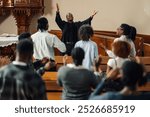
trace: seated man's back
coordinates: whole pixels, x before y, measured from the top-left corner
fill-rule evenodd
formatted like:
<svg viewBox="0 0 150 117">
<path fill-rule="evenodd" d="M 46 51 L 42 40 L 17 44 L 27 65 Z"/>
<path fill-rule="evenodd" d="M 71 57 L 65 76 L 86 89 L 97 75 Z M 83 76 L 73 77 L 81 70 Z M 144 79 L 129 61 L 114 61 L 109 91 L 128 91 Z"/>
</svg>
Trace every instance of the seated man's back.
<svg viewBox="0 0 150 117">
<path fill-rule="evenodd" d="M 62 99 L 70 99 L 68 100 L 72 99 L 77 100 L 84 99 L 88 99 L 88 98 L 92 91 L 91 88 L 95 88 L 97 84 L 97 82 L 94 74 L 90 71 L 86 69 L 81 67 L 82 68 L 73 68 L 67 67 L 63 66 L 65 67 L 61 67 L 58 72 L 58 84 L 61 86 L 63 86 L 63 92 Z"/>
<path fill-rule="evenodd" d="M 18 65 L 14 63 L 13 65 L 13 63 L 0 69 L 0 91 L 1 89 L 0 96 L 1 94 L 0 99 L 6 99 L 6 100 L 10 99 L 27 100 L 31 100 L 46 99 L 45 87 L 44 83 L 39 75 L 30 68 L 29 66 L 25 65 Z"/>
</svg>

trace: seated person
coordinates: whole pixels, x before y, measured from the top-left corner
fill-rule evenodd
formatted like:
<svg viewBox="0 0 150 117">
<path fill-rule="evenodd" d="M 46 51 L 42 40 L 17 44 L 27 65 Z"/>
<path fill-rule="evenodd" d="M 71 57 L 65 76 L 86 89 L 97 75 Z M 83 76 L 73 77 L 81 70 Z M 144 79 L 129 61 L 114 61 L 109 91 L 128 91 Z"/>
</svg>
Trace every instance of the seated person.
<svg viewBox="0 0 150 117">
<path fill-rule="evenodd" d="M 120 37 L 115 39 L 114 42 L 119 41 L 124 41 L 130 44 L 131 50 L 129 56 L 131 57 L 135 57 L 136 56 L 136 52 L 134 42 L 136 38 L 136 28 L 132 26 L 130 26 L 127 24 L 121 24 L 119 28 L 117 28 L 117 35 L 121 36 Z M 104 50 L 105 48 L 105 50 L 109 57 L 115 58 L 115 56 L 113 52 L 109 50 L 101 43 L 100 45 Z"/>
<path fill-rule="evenodd" d="M 38 74 L 43 75 L 45 71 L 56 71 L 54 67 L 56 66 L 55 63 L 56 62 L 51 60 L 50 62 L 49 58 L 45 57 L 43 58 L 41 59 L 43 60 L 33 60 L 33 63 L 31 60 L 30 66 L 38 72 L 36 73 L 40 73 Z M 31 35 L 29 32 L 25 32 L 21 34 L 20 34 L 18 38 L 19 42 L 20 41 L 27 39 L 31 40 L 32 42 Z"/>
<path fill-rule="evenodd" d="M 37 28 L 39 30 L 34 34 L 31 36 L 32 40 L 34 43 L 34 55 L 33 55 L 35 59 L 39 59 L 40 60 L 45 57 L 47 57 L 53 60 L 55 60 L 54 56 L 55 56 L 54 52 L 54 48 L 56 48 L 63 53 L 64 52 L 66 52 L 66 48 L 64 43 L 60 41 L 62 40 L 58 39 L 58 37 L 52 34 L 51 34 L 47 31 L 49 26 L 48 24 L 48 20 L 44 17 L 40 17 L 42 18 L 38 19 L 38 24 Z"/>
<path fill-rule="evenodd" d="M 75 66 L 71 68 L 66 66 L 61 67 L 58 71 L 58 76 L 57 83 L 61 86 L 63 87 L 62 99 L 69 100 L 83 100 L 88 99 L 88 98 L 92 91 L 92 88 L 95 88 L 97 85 L 97 81 L 95 76 L 92 72 L 87 69 L 85 69 L 82 65 L 82 64 L 84 57 L 85 54 L 83 49 L 78 47 L 73 49 L 71 55 L 73 59 L 74 65 Z"/>
<path fill-rule="evenodd" d="M 128 57 L 130 53 L 130 46 L 127 42 L 123 41 L 115 41 L 117 42 L 113 42 L 112 46 L 112 50 L 116 57 L 112 59 L 109 59 L 107 65 L 107 69 L 106 73 L 108 74 L 111 69 L 121 68 L 123 63 L 126 61 L 129 61 L 130 59 Z"/>
<path fill-rule="evenodd" d="M 79 36 L 81 40 L 76 43 L 75 46 L 76 47 L 80 47 L 84 50 L 85 54 L 85 57 L 83 61 L 83 65 L 82 63 L 83 67 L 84 67 L 90 70 L 93 65 L 94 60 L 97 56 L 98 58 L 98 49 L 97 44 L 93 41 L 91 39 L 94 33 L 94 32 L 91 26 L 89 25 L 84 25 L 80 27 L 79 30 Z"/>
<path fill-rule="evenodd" d="M 0 69 L 0 85 L 1 83 L 0 90 L 0 99 L 9 100 L 43 100 L 47 99 L 46 94 L 46 90 L 44 82 L 40 76 L 28 65 L 32 59 L 33 53 L 33 42 L 28 39 L 26 39 L 19 42 L 16 48 L 16 60 L 10 64 Z"/>
<path fill-rule="evenodd" d="M 31 34 L 28 32 L 24 32 L 20 34 L 18 38 L 19 41 L 26 39 L 31 39 Z"/>
<path fill-rule="evenodd" d="M 122 80 L 122 81 L 124 85 L 123 89 L 121 91 L 117 92 L 108 92 L 101 95 L 99 95 L 101 92 L 103 88 L 104 84 L 104 82 L 101 82 L 91 96 L 91 98 L 89 99 L 96 100 L 145 100 L 143 99 L 149 100 L 150 98 L 150 93 L 141 93 L 137 91 L 137 88 L 146 84 L 147 82 L 147 74 L 145 74 L 144 70 L 142 65 L 132 61 L 127 61 L 123 64 L 122 69 L 122 74 L 121 72 Z M 119 73 L 115 71 L 117 70 L 113 70 L 109 77 L 118 77 L 116 76 L 120 75 L 115 73 Z"/>
</svg>

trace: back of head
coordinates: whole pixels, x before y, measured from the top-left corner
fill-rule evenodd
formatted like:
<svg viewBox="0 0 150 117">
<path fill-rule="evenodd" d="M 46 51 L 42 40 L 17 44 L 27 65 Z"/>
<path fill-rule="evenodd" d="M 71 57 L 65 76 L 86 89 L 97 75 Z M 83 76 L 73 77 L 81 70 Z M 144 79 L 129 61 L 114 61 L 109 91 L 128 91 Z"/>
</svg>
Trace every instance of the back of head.
<svg viewBox="0 0 150 117">
<path fill-rule="evenodd" d="M 38 19 L 37 24 L 38 22 L 37 30 L 41 30 L 41 32 L 46 31 L 44 30 L 48 30 L 48 20 L 44 17 L 42 17 Z"/>
<path fill-rule="evenodd" d="M 133 42 L 135 40 L 136 36 L 136 28 L 127 24 L 121 24 L 120 28 L 121 27 L 123 31 L 123 34 L 127 36 L 127 38 L 132 40 Z"/>
<path fill-rule="evenodd" d="M 29 32 L 25 32 L 21 34 L 20 34 L 18 38 L 19 40 L 20 41 L 26 39 L 30 39 L 31 38 L 31 34 Z"/>
<path fill-rule="evenodd" d="M 73 59 L 74 64 L 77 66 L 82 65 L 83 60 L 85 55 L 85 53 L 83 49 L 79 47 L 77 47 L 73 49 L 71 53 L 71 55 Z"/>
<path fill-rule="evenodd" d="M 146 79 L 144 76 L 144 70 L 142 65 L 132 61 L 127 61 L 123 64 L 122 68 L 123 76 L 123 81 L 124 85 L 130 88 L 130 90 L 136 90 L 137 85 L 138 86 L 141 86 L 145 84 L 147 80 Z"/>
<path fill-rule="evenodd" d="M 129 38 L 133 41 L 135 41 L 137 32 L 135 27 L 131 26 L 130 27 L 130 33 L 128 38 Z"/>
<path fill-rule="evenodd" d="M 116 41 L 114 42 L 113 42 L 112 46 L 114 54 L 119 57 L 124 58 L 128 58 L 129 55 L 131 50 L 130 44 L 124 41 Z"/>
<path fill-rule="evenodd" d="M 16 48 L 17 52 L 21 55 L 29 55 L 33 54 L 33 42 L 32 41 L 28 39 L 24 39 L 24 40 L 19 41 L 19 43 L 18 43 Z"/>
<path fill-rule="evenodd" d="M 92 27 L 89 25 L 84 25 L 80 27 L 78 33 L 80 39 L 84 41 L 89 41 L 89 39 L 93 36 L 94 32 Z"/>
</svg>

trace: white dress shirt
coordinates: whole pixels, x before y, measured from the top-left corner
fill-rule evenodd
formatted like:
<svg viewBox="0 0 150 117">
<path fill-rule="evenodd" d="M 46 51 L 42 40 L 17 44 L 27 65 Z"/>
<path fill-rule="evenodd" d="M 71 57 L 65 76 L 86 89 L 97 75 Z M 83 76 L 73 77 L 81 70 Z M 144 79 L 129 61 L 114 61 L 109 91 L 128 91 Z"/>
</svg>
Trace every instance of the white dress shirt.
<svg viewBox="0 0 150 117">
<path fill-rule="evenodd" d="M 66 48 L 64 43 L 55 35 L 48 33 L 48 31 L 43 31 L 42 33 L 39 29 L 39 31 L 32 35 L 31 37 L 34 43 L 34 53 L 33 55 L 35 59 L 42 59 L 43 57 L 47 57 L 53 59 L 53 60 L 55 59 L 54 56 L 54 47 L 58 49 L 59 51 L 64 52 L 66 51 Z"/>
<path fill-rule="evenodd" d="M 88 69 L 91 69 L 91 67 L 93 64 L 94 60 L 98 55 L 98 48 L 96 43 L 90 40 L 88 41 L 83 41 L 82 40 L 78 41 L 75 45 L 75 47 L 80 47 L 84 50 L 85 54 L 85 57 L 82 64 L 83 66 L 84 67 Z"/>
</svg>

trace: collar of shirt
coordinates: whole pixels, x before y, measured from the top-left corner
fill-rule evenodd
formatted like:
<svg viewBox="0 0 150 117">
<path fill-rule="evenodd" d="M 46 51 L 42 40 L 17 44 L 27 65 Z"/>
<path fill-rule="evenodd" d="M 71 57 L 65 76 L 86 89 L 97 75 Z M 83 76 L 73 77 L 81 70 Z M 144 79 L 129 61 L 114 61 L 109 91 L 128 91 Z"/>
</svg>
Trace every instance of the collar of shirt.
<svg viewBox="0 0 150 117">
<path fill-rule="evenodd" d="M 49 32 L 46 30 L 42 30 L 44 31 L 38 30 L 38 32 Z"/>
<path fill-rule="evenodd" d="M 26 66 L 27 66 L 27 64 L 23 62 L 17 61 L 16 61 L 11 62 L 15 65 Z"/>
</svg>

